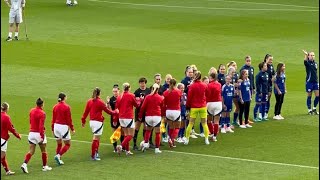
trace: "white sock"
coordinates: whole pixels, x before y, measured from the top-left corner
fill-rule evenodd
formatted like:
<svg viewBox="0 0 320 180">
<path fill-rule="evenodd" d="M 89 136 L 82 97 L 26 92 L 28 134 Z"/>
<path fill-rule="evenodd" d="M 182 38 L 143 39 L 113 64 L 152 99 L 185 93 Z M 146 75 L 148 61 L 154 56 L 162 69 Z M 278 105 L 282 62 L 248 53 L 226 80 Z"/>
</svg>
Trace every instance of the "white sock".
<svg viewBox="0 0 320 180">
<path fill-rule="evenodd" d="M 19 37 L 18 36 L 18 32 L 15 32 L 15 36 Z"/>
<path fill-rule="evenodd" d="M 8 36 L 11 38 L 12 36 L 12 31 L 11 33 L 10 31 Z"/>
</svg>

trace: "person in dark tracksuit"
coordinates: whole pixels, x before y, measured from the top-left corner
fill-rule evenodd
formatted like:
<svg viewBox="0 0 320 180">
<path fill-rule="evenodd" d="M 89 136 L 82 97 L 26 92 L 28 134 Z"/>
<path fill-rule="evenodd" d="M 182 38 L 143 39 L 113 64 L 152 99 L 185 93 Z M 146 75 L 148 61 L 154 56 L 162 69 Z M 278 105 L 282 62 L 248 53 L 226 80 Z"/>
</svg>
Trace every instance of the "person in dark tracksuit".
<svg viewBox="0 0 320 180">
<path fill-rule="evenodd" d="M 269 75 L 267 72 L 267 63 L 263 62 L 259 64 L 259 69 L 261 69 L 259 73 L 256 76 L 256 102 L 261 102 L 260 111 L 262 115 L 262 119 L 260 120 L 268 120 L 265 115 L 266 110 L 266 105 L 268 100 L 269 90 Z M 256 108 L 258 106 L 256 106 L 254 111 L 254 116 L 257 120 L 256 115 L 258 108 Z"/>
</svg>

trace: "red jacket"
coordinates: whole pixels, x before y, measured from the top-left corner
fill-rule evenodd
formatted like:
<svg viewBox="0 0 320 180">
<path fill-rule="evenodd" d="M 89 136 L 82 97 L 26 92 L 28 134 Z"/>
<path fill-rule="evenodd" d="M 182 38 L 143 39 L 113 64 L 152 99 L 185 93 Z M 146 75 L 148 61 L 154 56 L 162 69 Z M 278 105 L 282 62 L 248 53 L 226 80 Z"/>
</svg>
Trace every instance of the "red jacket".
<svg viewBox="0 0 320 180">
<path fill-rule="evenodd" d="M 211 81 L 208 85 L 208 87 L 206 91 L 206 101 L 209 102 L 220 102 L 222 101 L 221 94 L 221 84 L 217 81 Z"/>
<path fill-rule="evenodd" d="M 104 121 L 104 117 L 102 115 L 102 111 L 104 111 L 109 114 L 115 114 L 115 112 L 107 108 L 106 104 L 99 98 L 101 97 L 98 97 L 95 99 L 92 98 L 88 100 L 86 105 L 85 110 L 82 117 L 82 124 L 84 124 L 86 123 L 86 119 L 89 113 L 90 113 L 90 120 L 93 120 L 102 122 Z"/>
<path fill-rule="evenodd" d="M 10 137 L 8 132 L 10 131 L 10 132 L 18 138 L 20 139 L 20 137 L 19 133 L 17 133 L 10 119 L 10 116 L 5 112 L 1 112 L 1 138 L 7 141 L 9 138 Z"/>
<path fill-rule="evenodd" d="M 189 108 L 201 108 L 206 107 L 206 99 L 205 92 L 206 94 L 207 85 L 204 83 L 200 81 L 195 81 L 189 86 L 188 91 L 187 102 L 186 107 Z"/>
<path fill-rule="evenodd" d="M 141 109 L 140 107 L 139 116 L 138 114 L 139 119 L 141 119 L 145 112 L 145 116 L 161 116 L 163 111 L 164 105 L 163 97 L 157 93 L 155 94 L 150 94 L 146 96 L 143 103 Z"/>
<path fill-rule="evenodd" d="M 179 89 L 175 88 L 170 92 L 170 90 L 165 91 L 163 94 L 164 98 L 164 102 L 165 110 L 180 110 L 181 106 L 180 108 L 180 101 L 182 94 L 182 93 Z"/>
<path fill-rule="evenodd" d="M 125 92 L 117 98 L 116 105 L 116 109 L 120 110 L 119 111 L 119 119 L 133 119 L 134 117 L 133 107 L 136 107 L 136 109 L 139 105 L 136 100 L 134 94 L 126 91 L 127 92 Z"/>
<path fill-rule="evenodd" d="M 43 107 L 36 107 L 31 109 L 30 112 L 29 116 L 30 118 L 30 132 L 36 132 L 40 133 L 41 138 L 44 139 L 45 127 L 45 123 L 46 115 L 42 108 Z"/>
<path fill-rule="evenodd" d="M 58 103 L 53 107 L 52 123 L 51 124 L 52 132 L 54 128 L 54 123 L 64 125 L 68 125 L 72 132 L 74 129 L 74 127 L 72 121 L 71 115 L 71 111 L 70 106 L 63 101 L 62 101 Z"/>
</svg>

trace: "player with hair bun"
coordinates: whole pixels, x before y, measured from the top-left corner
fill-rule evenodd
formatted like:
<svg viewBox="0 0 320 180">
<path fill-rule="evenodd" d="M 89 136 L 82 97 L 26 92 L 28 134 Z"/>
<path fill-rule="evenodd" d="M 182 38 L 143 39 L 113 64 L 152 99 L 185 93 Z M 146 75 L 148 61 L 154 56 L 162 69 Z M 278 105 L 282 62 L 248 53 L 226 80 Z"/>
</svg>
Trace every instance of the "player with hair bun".
<svg viewBox="0 0 320 180">
<path fill-rule="evenodd" d="M 73 135 L 75 131 L 72 121 L 71 113 L 71 109 L 69 105 L 65 102 L 67 100 L 67 96 L 62 92 L 58 94 L 58 102 L 53 108 L 53 113 L 51 125 L 51 129 L 57 142 L 56 154 L 54 158 L 56 161 L 58 165 L 62 165 L 65 163 L 61 160 L 61 156 L 66 153 L 69 149 L 71 145 L 70 139 L 71 141 L 70 129 Z M 65 143 L 64 147 L 62 147 L 62 141 Z"/>
<path fill-rule="evenodd" d="M 116 110 L 114 111 L 107 108 L 106 103 L 101 100 L 100 95 L 101 91 L 100 88 L 96 87 L 93 91 L 92 96 L 87 102 L 84 112 L 81 119 L 82 121 L 82 127 L 84 127 L 86 123 L 86 119 L 89 114 L 90 116 L 90 127 L 92 131 L 93 135 L 93 137 L 91 149 L 91 156 L 92 160 L 101 160 L 98 151 L 100 143 L 100 138 L 103 132 L 104 118 L 102 114 L 103 110 L 104 111 L 109 114 L 115 115 L 119 112 Z"/>
<path fill-rule="evenodd" d="M 47 153 L 46 149 L 47 139 L 45 133 L 45 123 L 46 115 L 43 109 L 44 103 L 43 99 L 39 97 L 36 101 L 36 107 L 31 109 L 29 114 L 30 122 L 30 131 L 28 136 L 29 146 L 29 152 L 25 155 L 25 159 L 23 165 L 22 163 L 21 168 L 24 173 L 28 173 L 28 170 L 27 165 L 35 151 L 35 150 L 37 143 L 40 147 L 42 154 L 42 160 L 43 164 L 42 171 L 49 171 L 53 169 L 47 165 Z"/>
</svg>

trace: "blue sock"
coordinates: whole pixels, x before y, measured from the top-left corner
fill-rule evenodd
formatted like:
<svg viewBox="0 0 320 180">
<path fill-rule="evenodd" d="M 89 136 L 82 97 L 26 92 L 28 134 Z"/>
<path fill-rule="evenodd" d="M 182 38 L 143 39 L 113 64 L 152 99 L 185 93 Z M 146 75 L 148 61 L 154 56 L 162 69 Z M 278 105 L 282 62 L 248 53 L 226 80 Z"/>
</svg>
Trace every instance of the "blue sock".
<svg viewBox="0 0 320 180">
<path fill-rule="evenodd" d="M 184 137 L 185 131 L 185 127 L 181 128 L 181 137 Z"/>
<path fill-rule="evenodd" d="M 182 134 L 182 128 L 179 129 L 178 137 L 183 137 Z"/>
<path fill-rule="evenodd" d="M 225 117 L 225 124 L 228 126 L 226 127 L 230 127 L 230 117 Z"/>
<path fill-rule="evenodd" d="M 220 117 L 220 121 L 218 122 L 220 122 L 222 127 L 224 127 L 226 124 L 226 117 Z"/>
<path fill-rule="evenodd" d="M 204 133 L 204 131 L 201 121 L 200 124 L 200 133 Z"/>
<path fill-rule="evenodd" d="M 223 125 L 222 119 L 223 119 L 220 115 L 219 124 L 220 126 Z"/>
<path fill-rule="evenodd" d="M 316 96 L 314 100 L 314 108 L 316 108 L 319 102 L 319 96 Z"/>
<path fill-rule="evenodd" d="M 270 108 L 270 100 L 268 100 L 266 104 L 265 111 L 265 112 L 267 115 Z"/>
<path fill-rule="evenodd" d="M 259 109 L 261 106 L 261 104 L 256 104 L 254 108 L 254 119 L 258 118 L 257 117 L 257 114 Z"/>
<path fill-rule="evenodd" d="M 308 96 L 307 99 L 307 105 L 308 109 L 311 109 L 311 96 Z"/>
<path fill-rule="evenodd" d="M 262 117 L 263 119 L 265 116 L 265 114 L 266 110 L 265 112 L 266 107 L 266 103 L 262 103 L 261 106 L 261 110 L 260 108 Z"/>
<path fill-rule="evenodd" d="M 235 112 L 234 115 L 233 123 L 236 123 L 237 121 L 238 115 L 239 114 Z"/>
</svg>

